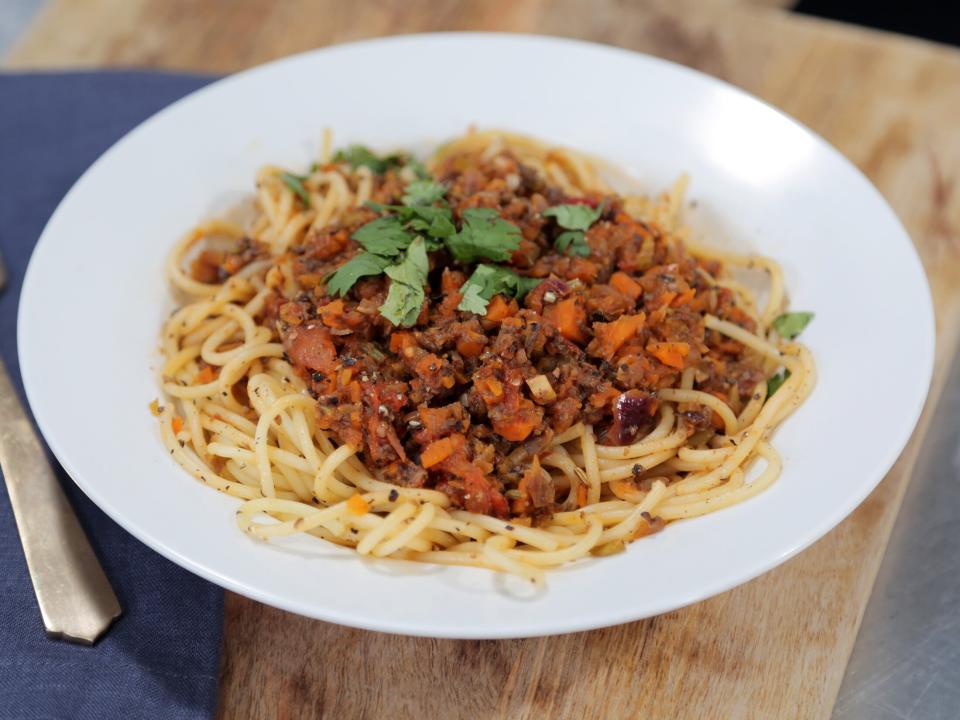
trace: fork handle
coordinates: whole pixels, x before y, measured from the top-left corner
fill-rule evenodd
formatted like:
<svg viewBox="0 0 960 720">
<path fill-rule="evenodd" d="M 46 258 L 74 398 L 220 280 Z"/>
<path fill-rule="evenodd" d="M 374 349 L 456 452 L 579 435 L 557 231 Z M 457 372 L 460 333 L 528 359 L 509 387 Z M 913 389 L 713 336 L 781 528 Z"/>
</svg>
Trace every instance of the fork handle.
<svg viewBox="0 0 960 720">
<path fill-rule="evenodd" d="M 121 613 L 119 602 L 74 513 L 47 458 L 31 422 L 19 400 L 4 364 L 0 360 L 0 463 L 16 521 L 35 593 L 48 636 L 91 645 Z"/>
</svg>

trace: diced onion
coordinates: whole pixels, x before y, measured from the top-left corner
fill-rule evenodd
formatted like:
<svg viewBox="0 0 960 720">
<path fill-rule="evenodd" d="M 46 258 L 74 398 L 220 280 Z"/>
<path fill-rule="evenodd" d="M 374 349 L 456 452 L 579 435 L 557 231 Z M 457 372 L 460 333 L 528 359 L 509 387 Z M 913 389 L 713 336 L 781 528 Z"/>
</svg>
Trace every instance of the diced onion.
<svg viewBox="0 0 960 720">
<path fill-rule="evenodd" d="M 543 373 L 527 380 L 525 380 L 532 394 L 535 399 L 544 402 L 551 402 L 556 399 L 556 394 L 548 379 Z"/>
</svg>

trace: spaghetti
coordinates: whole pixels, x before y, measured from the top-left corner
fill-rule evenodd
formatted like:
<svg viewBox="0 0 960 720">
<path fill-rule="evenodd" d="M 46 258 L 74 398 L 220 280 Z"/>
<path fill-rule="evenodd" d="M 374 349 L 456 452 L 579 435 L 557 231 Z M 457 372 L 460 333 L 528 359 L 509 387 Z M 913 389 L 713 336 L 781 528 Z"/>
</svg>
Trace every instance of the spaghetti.
<svg viewBox="0 0 960 720">
<path fill-rule="evenodd" d="M 769 436 L 809 395 L 817 378 L 811 353 L 783 334 L 786 299 L 781 270 L 772 259 L 728 253 L 692 242 L 680 219 L 685 179 L 658 197 L 617 196 L 587 157 L 519 136 L 497 132 L 472 132 L 442 147 L 425 167 L 403 156 L 380 158 L 357 146 L 331 157 L 329 134 L 320 161 L 303 177 L 269 166 L 257 173 L 256 216 L 248 228 L 220 220 L 200 225 L 175 245 L 165 271 L 184 303 L 165 323 L 161 337 L 163 407 L 156 406 L 163 442 L 175 460 L 201 482 L 242 500 L 236 518 L 243 531 L 262 539 L 305 532 L 370 556 L 483 567 L 542 582 L 544 570 L 588 556 L 611 554 L 673 520 L 696 517 L 748 500 L 776 482 L 782 464 Z M 729 269 L 762 271 L 769 281 L 764 304 Z"/>
</svg>

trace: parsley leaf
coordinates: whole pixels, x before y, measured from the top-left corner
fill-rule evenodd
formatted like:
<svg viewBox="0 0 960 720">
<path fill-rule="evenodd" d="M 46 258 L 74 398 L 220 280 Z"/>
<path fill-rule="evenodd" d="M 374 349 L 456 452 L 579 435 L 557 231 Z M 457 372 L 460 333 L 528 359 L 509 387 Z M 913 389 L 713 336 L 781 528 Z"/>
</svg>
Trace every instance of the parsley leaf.
<svg viewBox="0 0 960 720">
<path fill-rule="evenodd" d="M 589 256 L 590 252 L 590 248 L 585 239 L 584 231 L 579 230 L 570 230 L 564 232 L 555 239 L 555 246 L 558 251 L 563 253 L 569 248 L 570 254 L 585 257 Z"/>
<path fill-rule="evenodd" d="M 462 212 L 463 226 L 459 233 L 445 238 L 447 246 L 456 260 L 462 263 L 471 263 L 483 258 L 499 261 L 506 261 L 519 246 L 521 235 L 519 228 L 512 224 L 503 220 L 495 210 L 484 208 L 471 208 Z"/>
<path fill-rule="evenodd" d="M 442 239 L 451 237 L 457 232 L 453 223 L 451 211 L 447 208 L 425 207 L 405 208 L 412 217 L 408 224 L 409 228 L 419 232 L 425 232 L 435 238 Z"/>
<path fill-rule="evenodd" d="M 410 245 L 413 236 L 405 230 L 399 218 L 392 216 L 378 218 L 363 225 L 352 234 L 352 238 L 362 245 L 365 249 L 372 253 L 385 256 L 395 256 Z"/>
<path fill-rule="evenodd" d="M 776 374 L 770 377 L 767 382 L 767 400 L 784 384 L 791 374 L 789 369 L 785 369 L 783 374 Z"/>
<path fill-rule="evenodd" d="M 779 315 L 773 322 L 772 326 L 780 336 L 786 339 L 794 339 L 800 334 L 814 317 L 814 313 L 810 312 L 790 312 Z"/>
<path fill-rule="evenodd" d="M 564 229 L 585 231 L 599 218 L 603 211 L 602 205 L 595 208 L 582 204 L 562 204 L 550 208 L 543 212 L 544 216 L 555 218 L 558 225 Z"/>
<path fill-rule="evenodd" d="M 326 282 L 327 292 L 332 296 L 338 294 L 343 297 L 355 283 L 362 277 L 366 276 L 379 275 L 391 263 L 392 259 L 365 252 L 361 252 L 354 256 L 332 274 Z"/>
<path fill-rule="evenodd" d="M 446 238 L 455 234 L 456 230 L 452 220 L 452 213 L 449 208 L 432 207 L 389 205 L 368 201 L 364 204 L 378 213 L 384 213 L 393 212 L 398 219 L 410 229 L 419 232 L 425 232 L 435 238 Z M 440 248 L 434 243 L 428 243 L 430 251 Z"/>
<path fill-rule="evenodd" d="M 374 173 L 381 174 L 391 167 L 398 167 L 404 164 L 405 156 L 398 154 L 389 155 L 382 158 L 378 156 L 366 147 L 362 145 L 355 144 L 339 150 L 333 156 L 334 162 L 344 162 L 355 168 L 366 166 Z"/>
<path fill-rule="evenodd" d="M 423 239 L 418 237 L 410 245 L 403 260 L 399 263 L 386 268 L 385 272 L 391 279 L 388 295 L 383 305 L 379 308 L 380 314 L 396 326 L 409 327 L 415 324 L 422 308 L 425 297 L 423 287 L 427 280 L 429 265 L 426 248 Z"/>
<path fill-rule="evenodd" d="M 292 192 L 296 194 L 306 207 L 310 207 L 311 203 L 310 196 L 303 183 L 307 178 L 307 176 L 300 176 L 287 172 L 282 172 L 278 174 L 280 179 Z"/>
<path fill-rule="evenodd" d="M 481 284 L 475 284 L 468 280 L 460 289 L 462 293 L 462 299 L 458 306 L 459 310 L 475 313 L 482 316 L 486 314 L 486 310 L 492 295 L 485 297 L 483 295 L 484 286 Z"/>
<path fill-rule="evenodd" d="M 485 316 L 489 301 L 497 294 L 505 294 L 522 299 L 526 294 L 540 283 L 542 279 L 522 277 L 505 268 L 484 264 L 479 264 L 472 274 L 460 289 L 463 297 L 457 309 Z"/>
<path fill-rule="evenodd" d="M 425 180 L 421 179 L 410 182 L 406 187 L 402 200 L 403 204 L 408 207 L 417 206 L 429 206 L 442 198 L 446 193 L 446 188 L 442 185 L 431 180 Z"/>
<path fill-rule="evenodd" d="M 429 265 L 426 248 L 422 238 L 416 238 L 410 245 L 404 258 L 401 262 L 386 268 L 386 274 L 392 279 L 412 286 L 421 287 L 426 283 L 429 270 Z"/>
<path fill-rule="evenodd" d="M 421 180 L 431 180 L 432 177 L 423 164 L 414 158 L 407 163 L 406 167 L 409 167 L 417 178 Z"/>
</svg>

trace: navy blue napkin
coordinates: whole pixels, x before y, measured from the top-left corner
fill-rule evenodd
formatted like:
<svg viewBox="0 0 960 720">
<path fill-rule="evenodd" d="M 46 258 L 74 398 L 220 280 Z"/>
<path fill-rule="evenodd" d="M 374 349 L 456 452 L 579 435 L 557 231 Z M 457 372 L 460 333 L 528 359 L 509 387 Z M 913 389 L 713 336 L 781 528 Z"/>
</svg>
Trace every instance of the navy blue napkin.
<svg viewBox="0 0 960 720">
<path fill-rule="evenodd" d="M 0 719 L 61 718 L 75 720 L 114 718 L 187 719 L 209 718 L 215 713 L 222 628 L 223 595 L 220 589 L 179 568 L 134 539 L 94 506 L 61 470 L 60 478 L 120 599 L 125 613 L 95 647 L 85 647 L 46 639 L 5 488 L 0 485 Z M 71 185 L 102 152 L 138 123 L 176 99 L 210 82 L 211 78 L 147 73 L 89 73 L 0 75 L 0 247 L 8 269 L 8 287 L 0 296 L 0 354 L 19 386 L 15 336 L 16 313 L 21 283 L 29 256 L 46 221 Z M 83 243 L 83 228 L 77 228 L 77 242 Z"/>
</svg>

